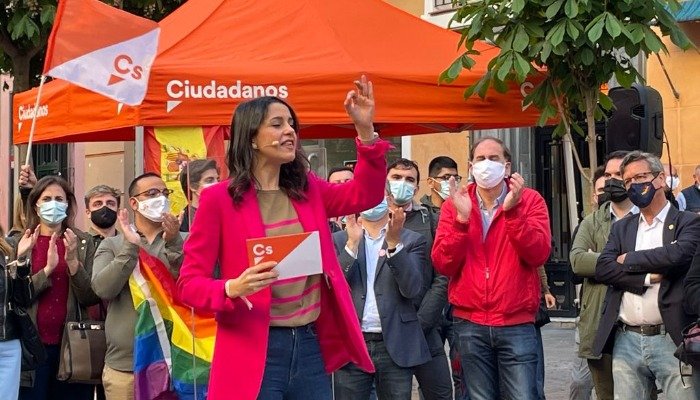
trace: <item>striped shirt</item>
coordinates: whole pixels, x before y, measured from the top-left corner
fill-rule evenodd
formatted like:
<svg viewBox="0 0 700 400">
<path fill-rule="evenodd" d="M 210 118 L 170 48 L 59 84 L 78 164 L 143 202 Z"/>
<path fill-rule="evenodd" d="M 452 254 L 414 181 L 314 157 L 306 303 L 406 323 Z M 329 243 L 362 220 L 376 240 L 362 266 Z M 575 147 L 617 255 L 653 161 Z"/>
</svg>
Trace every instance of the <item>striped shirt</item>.
<svg viewBox="0 0 700 400">
<path fill-rule="evenodd" d="M 320 296 L 321 274 L 316 275 L 281 280 L 271 284 L 272 295 L 271 314 L 270 326 L 287 327 L 303 326 L 315 321 L 320 313 Z M 257 196 L 265 230 L 266 237 L 294 234 L 304 232 L 295 210 L 289 198 L 280 190 L 257 190 Z"/>
</svg>

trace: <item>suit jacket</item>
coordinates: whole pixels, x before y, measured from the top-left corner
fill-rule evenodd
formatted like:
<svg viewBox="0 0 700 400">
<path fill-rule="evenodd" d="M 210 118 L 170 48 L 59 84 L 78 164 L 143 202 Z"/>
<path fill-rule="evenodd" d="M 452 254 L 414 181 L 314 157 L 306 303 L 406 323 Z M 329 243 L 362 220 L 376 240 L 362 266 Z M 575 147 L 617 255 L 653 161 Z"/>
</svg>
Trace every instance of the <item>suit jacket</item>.
<svg viewBox="0 0 700 400">
<path fill-rule="evenodd" d="M 426 239 L 421 235 L 404 228 L 401 233 L 401 241 L 403 248 L 391 257 L 380 256 L 377 263 L 374 288 L 384 341 L 389 355 L 396 364 L 402 367 L 413 367 L 428 362 L 431 356 L 423 330 L 419 321 L 414 301 L 423 294 L 423 270 L 426 264 Z M 365 237 L 361 239 L 356 260 L 344 249 L 347 241 L 347 232 L 343 231 L 334 233 L 334 240 L 340 264 L 351 290 L 352 298 L 360 323 L 363 315 L 367 290 L 367 270 L 365 250 Z M 385 242 L 382 248 L 388 247 Z"/>
<path fill-rule="evenodd" d="M 600 355 L 614 332 L 614 328 L 618 319 L 622 298 L 625 291 L 640 295 L 646 291 L 644 284 L 646 273 L 657 273 L 663 275 L 659 292 L 658 303 L 665 328 L 675 343 L 679 344 L 682 339 L 682 330 L 693 318 L 683 310 L 683 281 L 687 273 L 700 238 L 700 216 L 694 213 L 679 211 L 672 206 L 667 215 L 663 228 L 663 246 L 652 249 L 635 251 L 637 233 L 640 215 L 628 216 L 612 225 L 609 239 L 597 262 L 595 276 L 598 281 L 607 284 L 608 288 L 603 306 L 603 313 L 594 344 L 594 355 Z M 616 262 L 618 255 L 627 254 L 623 264 Z"/>
</svg>

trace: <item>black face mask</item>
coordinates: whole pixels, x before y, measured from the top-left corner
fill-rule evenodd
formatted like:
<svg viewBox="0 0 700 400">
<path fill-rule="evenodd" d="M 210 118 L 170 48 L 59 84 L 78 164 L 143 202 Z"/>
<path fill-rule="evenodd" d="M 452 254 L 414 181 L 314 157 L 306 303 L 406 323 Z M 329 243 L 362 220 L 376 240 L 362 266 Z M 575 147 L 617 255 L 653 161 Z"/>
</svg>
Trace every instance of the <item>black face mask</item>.
<svg viewBox="0 0 700 400">
<path fill-rule="evenodd" d="M 102 229 L 106 229 L 112 227 L 115 223 L 117 219 L 117 212 L 113 210 L 106 206 L 104 206 L 98 210 L 92 211 L 90 215 L 91 221 L 98 227 Z"/>
<path fill-rule="evenodd" d="M 598 194 L 597 197 L 597 203 L 599 207 L 602 207 L 606 202 L 610 201 L 610 193 L 604 192 L 605 193 Z"/>
<path fill-rule="evenodd" d="M 624 201 L 628 198 L 628 194 L 625 188 L 622 180 L 612 178 L 605 181 L 604 192 L 609 198 L 612 202 L 617 203 Z"/>
</svg>

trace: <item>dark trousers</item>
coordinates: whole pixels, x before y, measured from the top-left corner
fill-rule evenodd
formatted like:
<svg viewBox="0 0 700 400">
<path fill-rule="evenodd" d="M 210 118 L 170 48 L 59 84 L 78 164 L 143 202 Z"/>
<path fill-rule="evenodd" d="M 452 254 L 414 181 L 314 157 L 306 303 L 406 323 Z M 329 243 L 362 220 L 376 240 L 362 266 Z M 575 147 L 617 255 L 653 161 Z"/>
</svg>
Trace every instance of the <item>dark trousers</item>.
<svg viewBox="0 0 700 400">
<path fill-rule="evenodd" d="M 20 387 L 19 400 L 62 400 L 66 399 L 75 400 L 93 400 L 95 387 L 94 385 L 63 382 L 56 379 L 59 363 L 60 345 L 46 345 L 47 357 L 46 361 L 35 370 L 35 378 L 33 387 Z"/>
<path fill-rule="evenodd" d="M 397 366 L 387 352 L 385 344 L 382 340 L 366 340 L 366 344 L 376 372 L 372 375 L 361 370 L 353 364 L 348 364 L 334 374 L 335 394 L 335 400 L 368 400 L 374 383 L 378 400 L 411 400 L 413 369 Z"/>
<path fill-rule="evenodd" d="M 413 371 L 420 388 L 421 397 L 426 400 L 453 400 L 453 389 L 451 376 L 447 357 L 444 350 L 443 350 L 426 363 L 413 368 Z"/>
<path fill-rule="evenodd" d="M 603 353 L 601 359 L 587 359 L 588 364 L 594 384 L 597 400 L 613 400 L 614 396 L 614 390 L 612 370 L 612 355 Z"/>
<path fill-rule="evenodd" d="M 490 400 L 495 399 L 516 400 L 534 400 L 538 398 L 536 378 L 537 372 L 537 336 L 534 324 L 496 327 L 481 325 L 456 318 L 454 326 L 458 337 L 459 347 L 463 366 L 467 380 L 467 387 L 470 398 L 474 400 Z"/>
<path fill-rule="evenodd" d="M 325 372 L 319 344 L 313 324 L 296 328 L 270 328 L 268 342 L 268 350 L 261 390 L 258 396 L 258 400 L 327 400 L 332 398 L 331 376 Z"/>
</svg>

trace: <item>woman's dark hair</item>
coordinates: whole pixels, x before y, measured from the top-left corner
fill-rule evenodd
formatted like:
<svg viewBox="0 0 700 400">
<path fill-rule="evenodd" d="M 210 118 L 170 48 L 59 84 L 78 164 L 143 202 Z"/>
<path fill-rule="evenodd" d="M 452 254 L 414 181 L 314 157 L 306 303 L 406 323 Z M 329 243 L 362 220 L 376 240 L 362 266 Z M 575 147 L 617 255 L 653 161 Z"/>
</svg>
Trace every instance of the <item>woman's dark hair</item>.
<svg viewBox="0 0 700 400">
<path fill-rule="evenodd" d="M 33 230 L 40 224 L 40 218 L 36 210 L 36 205 L 42 194 L 48 187 L 55 184 L 61 187 L 65 193 L 68 206 L 66 211 L 67 217 L 62 221 L 61 225 L 62 230 L 73 227 L 76 213 L 76 200 L 72 188 L 66 180 L 59 176 L 52 175 L 43 177 L 39 180 L 31 191 L 28 196 L 26 208 L 27 224 L 28 228 Z"/>
<path fill-rule="evenodd" d="M 215 160 L 211 159 L 196 159 L 198 160 L 189 161 L 185 167 L 181 171 L 179 175 L 180 184 L 187 199 L 190 198 L 188 191 L 190 185 L 194 191 L 198 188 L 198 184 L 201 179 L 204 172 L 214 169 L 218 174 L 219 169 Z M 189 173 L 189 179 L 187 178 Z"/>
<path fill-rule="evenodd" d="M 297 145 L 299 141 L 299 128 L 297 116 L 292 108 L 284 101 L 276 97 L 265 96 L 242 103 L 236 108 L 231 125 L 231 137 L 227 157 L 227 162 L 230 173 L 230 180 L 228 191 L 235 204 L 241 203 L 244 195 L 254 183 L 255 179 L 253 174 L 255 158 L 252 143 L 265 119 L 270 105 L 274 103 L 284 104 L 289 110 L 293 121 L 292 126 L 297 135 Z M 305 192 L 308 187 L 308 181 L 307 174 L 310 168 L 309 163 L 301 147 L 298 146 L 294 160 L 281 166 L 279 182 L 280 189 L 290 198 L 296 200 L 306 199 Z"/>
</svg>

